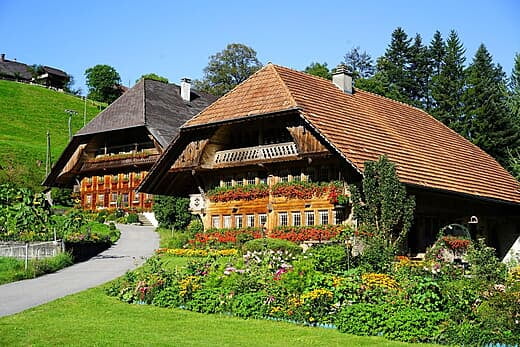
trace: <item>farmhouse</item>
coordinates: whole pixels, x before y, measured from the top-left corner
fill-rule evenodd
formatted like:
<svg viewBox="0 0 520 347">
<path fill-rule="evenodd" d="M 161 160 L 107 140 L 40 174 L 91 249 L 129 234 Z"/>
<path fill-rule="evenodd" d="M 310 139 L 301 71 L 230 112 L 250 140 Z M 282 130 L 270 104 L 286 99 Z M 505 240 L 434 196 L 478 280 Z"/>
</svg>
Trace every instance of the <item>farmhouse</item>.
<svg viewBox="0 0 520 347">
<path fill-rule="evenodd" d="M 180 86 L 147 79 L 143 79 L 110 105 L 76 134 L 75 134 L 46 179 L 43 184 L 47 186 L 64 187 L 75 187 L 80 193 L 81 204 L 84 208 L 93 210 L 109 208 L 136 209 L 150 210 L 152 204 L 152 196 L 139 193 L 135 190 L 164 149 L 178 133 L 179 127 L 187 120 L 214 101 L 215 97 L 205 93 L 192 90 L 188 79 L 184 79 Z"/>
<path fill-rule="evenodd" d="M 192 212 L 200 215 L 206 228 L 266 227 L 268 233 L 278 232 L 279 228 L 319 225 L 323 228 L 337 224 L 352 223 L 351 209 L 348 203 L 348 184 L 359 183 L 362 178 L 365 162 L 386 154 L 396 166 L 399 177 L 417 201 L 414 225 L 407 244 L 412 252 L 422 251 L 433 242 L 440 228 L 451 223 L 467 224 L 472 218 L 472 232 L 477 236 L 485 236 L 503 255 L 520 234 L 520 184 L 489 155 L 423 111 L 405 104 L 352 87 L 352 79 L 342 66 L 333 75 L 333 82 L 280 66 L 268 64 L 240 85 L 184 124 L 176 137 L 153 167 L 140 187 L 141 191 L 155 194 L 190 195 Z"/>
<path fill-rule="evenodd" d="M 48 66 L 30 66 L 24 63 L 19 62 L 15 60 L 9 60 L 5 58 L 5 54 L 0 54 L 0 79 L 13 80 L 23 82 L 33 82 L 57 89 L 63 89 L 69 80 L 70 77 L 64 71 Z"/>
</svg>

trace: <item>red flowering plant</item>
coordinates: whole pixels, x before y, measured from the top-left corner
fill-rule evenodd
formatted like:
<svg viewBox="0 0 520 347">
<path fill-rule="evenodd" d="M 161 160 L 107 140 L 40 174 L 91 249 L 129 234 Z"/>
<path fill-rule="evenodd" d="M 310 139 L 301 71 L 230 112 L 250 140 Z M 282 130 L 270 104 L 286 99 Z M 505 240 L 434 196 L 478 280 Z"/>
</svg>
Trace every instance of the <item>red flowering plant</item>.
<svg viewBox="0 0 520 347">
<path fill-rule="evenodd" d="M 273 232 L 269 234 L 269 237 L 288 240 L 294 242 L 300 242 L 313 240 L 316 241 L 321 241 L 333 239 L 339 235 L 342 229 L 342 226 L 336 225 L 318 225 L 316 226 L 283 226 L 275 228 Z"/>
<path fill-rule="evenodd" d="M 308 200 L 313 198 L 327 196 L 330 202 L 334 204 L 339 203 L 339 201 L 345 202 L 346 195 L 343 192 L 343 183 L 338 181 L 330 182 L 322 182 L 322 183 L 298 181 L 294 181 L 292 182 L 280 182 L 274 185 L 272 189 L 273 196 L 278 197 L 285 197 L 291 199 L 297 199 Z"/>
<path fill-rule="evenodd" d="M 262 238 L 262 233 L 260 228 L 253 228 L 238 228 L 210 229 L 205 232 L 197 233 L 193 239 L 189 241 L 190 245 L 197 247 L 202 247 L 211 246 L 217 248 L 224 247 L 232 245 L 235 246 L 243 240 Z"/>
<path fill-rule="evenodd" d="M 206 193 L 211 202 L 224 202 L 236 200 L 253 200 L 268 197 L 269 193 L 269 189 L 267 184 L 254 184 L 250 185 L 229 187 L 218 187 L 211 190 Z"/>
</svg>

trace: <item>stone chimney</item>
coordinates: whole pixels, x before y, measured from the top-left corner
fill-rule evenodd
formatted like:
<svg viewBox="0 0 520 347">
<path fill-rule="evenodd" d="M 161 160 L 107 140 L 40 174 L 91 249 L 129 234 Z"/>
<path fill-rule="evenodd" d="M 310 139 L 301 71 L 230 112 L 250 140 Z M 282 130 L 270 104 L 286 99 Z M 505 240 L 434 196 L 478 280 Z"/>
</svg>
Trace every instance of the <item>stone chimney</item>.
<svg viewBox="0 0 520 347">
<path fill-rule="evenodd" d="M 343 64 L 339 64 L 333 73 L 332 78 L 333 83 L 340 89 L 344 92 L 348 94 L 352 94 L 353 92 L 352 74 L 348 71 L 347 67 Z"/>
<path fill-rule="evenodd" d="M 189 102 L 190 100 L 191 84 L 191 80 L 188 78 L 182 78 L 181 81 L 181 96 L 184 101 Z"/>
<path fill-rule="evenodd" d="M 5 62 L 5 54 L 3 53 L 1 54 L 0 55 L 0 62 Z"/>
</svg>

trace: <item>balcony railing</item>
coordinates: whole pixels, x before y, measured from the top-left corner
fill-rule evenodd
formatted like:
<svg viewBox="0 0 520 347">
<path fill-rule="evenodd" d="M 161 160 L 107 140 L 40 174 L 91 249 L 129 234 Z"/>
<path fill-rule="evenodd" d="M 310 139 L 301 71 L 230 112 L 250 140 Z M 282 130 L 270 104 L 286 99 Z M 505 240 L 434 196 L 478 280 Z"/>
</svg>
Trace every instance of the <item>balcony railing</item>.
<svg viewBox="0 0 520 347">
<path fill-rule="evenodd" d="M 109 160 L 89 160 L 84 163 L 80 171 L 93 171 L 101 169 L 116 168 L 131 166 L 139 166 L 146 165 L 150 166 L 154 164 L 157 160 L 159 158 L 159 154 L 151 154 L 144 156 L 140 155 L 136 156 L 116 156 L 108 157 Z"/>
<path fill-rule="evenodd" d="M 269 145 L 265 145 L 220 151 L 216 152 L 215 159 L 215 164 L 221 164 L 239 162 L 249 161 L 266 160 L 299 155 L 295 143 L 291 142 L 286 143 L 282 143 Z"/>
</svg>

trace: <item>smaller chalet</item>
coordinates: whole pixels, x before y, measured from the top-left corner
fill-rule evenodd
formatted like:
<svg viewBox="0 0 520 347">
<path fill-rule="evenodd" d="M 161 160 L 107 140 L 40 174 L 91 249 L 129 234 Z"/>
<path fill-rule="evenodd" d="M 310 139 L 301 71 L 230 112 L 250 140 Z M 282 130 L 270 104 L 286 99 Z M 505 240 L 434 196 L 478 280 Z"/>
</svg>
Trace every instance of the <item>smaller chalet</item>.
<svg viewBox="0 0 520 347">
<path fill-rule="evenodd" d="M 38 66 L 36 71 L 32 72 L 32 67 L 24 63 L 5 59 L 5 54 L 0 54 L 0 79 L 10 80 L 24 82 L 32 82 L 56 89 L 63 89 L 69 80 L 70 77 L 64 71 L 48 66 Z"/>
<path fill-rule="evenodd" d="M 395 163 L 399 178 L 416 199 L 415 220 L 408 241 L 410 252 L 420 252 L 433 243 L 440 229 L 452 222 L 469 225 L 474 236 L 484 236 L 503 256 L 520 234 L 520 184 L 489 155 L 420 109 L 372 93 L 352 88 L 352 77 L 340 66 L 331 81 L 273 64 L 269 64 L 183 125 L 178 136 L 169 146 L 140 187 L 143 192 L 158 194 L 191 195 L 193 211 L 201 216 L 206 229 L 215 228 L 265 227 L 268 233 L 281 231 L 288 227 L 325 226 L 353 223 L 348 188 L 348 184 L 359 184 L 363 176 L 365 162 L 377 160 L 382 154 Z"/>
<path fill-rule="evenodd" d="M 152 205 L 152 196 L 139 193 L 135 190 L 164 149 L 178 134 L 180 126 L 216 99 L 207 93 L 191 90 L 189 80 L 184 78 L 180 86 L 147 79 L 143 79 L 116 100 L 77 133 L 73 137 L 42 185 L 57 187 L 73 187 L 80 193 L 81 203 L 84 208 L 92 210 L 110 208 L 137 209 L 149 210 Z"/>
</svg>

